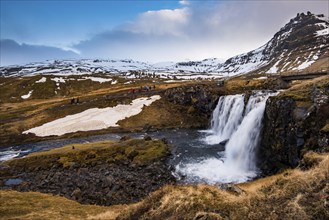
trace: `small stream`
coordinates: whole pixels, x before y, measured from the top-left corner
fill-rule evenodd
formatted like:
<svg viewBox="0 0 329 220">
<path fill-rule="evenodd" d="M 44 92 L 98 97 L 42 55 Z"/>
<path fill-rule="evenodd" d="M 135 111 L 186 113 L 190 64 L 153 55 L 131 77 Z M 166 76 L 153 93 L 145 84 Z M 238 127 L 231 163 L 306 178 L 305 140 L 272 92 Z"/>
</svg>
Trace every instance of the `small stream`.
<svg viewBox="0 0 329 220">
<path fill-rule="evenodd" d="M 74 144 L 89 143 L 110 140 L 119 140 L 123 135 L 128 135 L 134 138 L 143 138 L 146 134 L 156 139 L 160 139 L 165 138 L 173 146 L 172 153 L 172 157 L 168 164 L 178 169 L 184 164 L 191 163 L 197 163 L 208 158 L 220 159 L 224 154 L 224 146 L 217 144 L 207 144 L 204 140 L 207 134 L 206 132 L 194 129 L 170 129 L 168 130 L 162 130 L 153 132 L 129 133 L 114 133 L 102 135 L 98 135 L 80 138 L 62 139 L 45 141 L 11 146 L 0 150 L 0 161 L 3 161 L 19 157 L 23 157 L 33 152 L 62 147 L 69 144 Z M 201 182 L 203 181 L 195 177 L 187 178 L 177 170 L 174 174 L 179 181 L 184 182 Z"/>
</svg>

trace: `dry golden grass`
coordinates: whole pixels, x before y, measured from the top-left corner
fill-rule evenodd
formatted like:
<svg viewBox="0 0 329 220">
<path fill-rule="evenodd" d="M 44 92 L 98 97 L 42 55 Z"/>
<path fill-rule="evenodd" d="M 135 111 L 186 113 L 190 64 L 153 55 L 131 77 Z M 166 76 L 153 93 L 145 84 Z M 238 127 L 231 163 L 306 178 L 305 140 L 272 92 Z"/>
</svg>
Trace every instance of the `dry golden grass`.
<svg viewBox="0 0 329 220">
<path fill-rule="evenodd" d="M 34 192 L 24 192 L 24 193 L 13 191 L 2 191 L 0 193 L 0 219 L 27 219 L 31 220 L 42 219 L 56 219 L 60 220 L 69 219 L 73 220 L 84 219 L 114 219 L 125 206 L 119 206 L 105 207 L 93 205 L 82 205 L 78 203 L 59 196 L 55 196 Z M 102 217 L 99 213 L 106 213 L 106 217 Z"/>
<path fill-rule="evenodd" d="M 286 91 L 298 91 L 312 88 L 313 87 L 328 87 L 329 85 L 329 76 L 322 76 L 312 79 L 303 81 L 299 81 L 299 83 L 293 86 Z"/>
<path fill-rule="evenodd" d="M 121 121 L 120 120 L 118 124 L 123 128 L 129 130 L 141 130 L 146 124 L 158 128 L 175 128 L 183 126 L 188 127 L 201 127 L 208 124 L 208 118 L 205 116 L 198 115 L 198 117 L 189 112 L 189 106 L 184 106 L 176 105 L 170 102 L 164 98 L 161 99 L 156 101 L 149 106 L 144 107 L 142 112 L 140 114 L 133 116 Z"/>
<path fill-rule="evenodd" d="M 225 81 L 225 87 L 229 93 L 239 93 L 252 90 L 262 89 L 266 88 L 266 84 L 267 80 L 249 79 L 244 79 L 241 77 L 237 77 L 229 80 Z"/>
<path fill-rule="evenodd" d="M 132 218 L 145 219 L 193 219 L 199 212 L 214 213 L 225 219 L 328 219 L 329 215 L 328 209 L 329 173 L 329 154 L 320 155 L 314 153 L 310 153 L 306 156 L 315 160 L 309 170 L 303 171 L 298 169 L 294 170 L 290 170 L 280 174 L 239 185 L 240 188 L 244 190 L 244 193 L 237 195 L 223 191 L 214 186 L 199 185 L 197 186 L 167 186 L 153 193 L 141 202 L 129 207 L 119 215 L 119 219 L 128 219 Z"/>
<path fill-rule="evenodd" d="M 290 97 L 294 99 L 295 100 L 298 107 L 303 107 L 307 108 L 311 106 L 312 105 L 311 94 L 313 89 L 316 88 L 328 88 L 329 86 L 329 76 L 323 76 L 314 79 L 302 81 L 295 82 L 291 87 L 285 91 L 280 93 L 278 97 Z"/>
<path fill-rule="evenodd" d="M 328 219 L 329 215 L 328 203 L 329 197 L 329 154 L 321 154 L 310 152 L 305 155 L 301 165 L 303 169 L 288 170 L 283 173 L 238 185 L 243 190 L 241 194 L 232 193 L 228 191 L 224 191 L 215 186 L 203 185 L 168 185 L 152 193 L 139 203 L 128 205 L 106 207 L 82 205 L 61 197 L 38 193 L 21 193 L 13 191 L 0 191 L 0 213 L 2 219 L 192 219 L 197 216 L 203 219 L 298 219 Z"/>
<path fill-rule="evenodd" d="M 28 141 L 38 141 L 40 138 L 33 136 L 22 135 L 22 132 L 29 129 L 71 114 L 79 113 L 90 108 L 99 108 L 110 107 L 123 102 L 128 103 L 135 97 L 129 94 L 129 90 L 139 88 L 144 85 L 153 85 L 153 80 L 149 79 L 142 80 L 129 84 L 124 84 L 125 80 L 118 78 L 118 83 L 114 85 L 107 83 L 99 83 L 88 80 L 82 81 L 69 81 L 61 84 L 61 91 L 64 93 L 55 95 L 54 91 L 56 88 L 55 82 L 50 80 L 50 76 L 47 76 L 47 83 L 35 84 L 35 80 L 40 80 L 41 76 L 34 76 L 21 78 L 14 77 L 6 78 L 0 78 L 0 82 L 5 93 L 0 93 L 0 145 L 5 145 L 25 142 Z M 160 92 L 166 89 L 176 87 L 183 85 L 194 84 L 199 82 L 186 82 L 164 83 L 160 79 L 156 84 L 156 92 Z M 20 96 L 24 94 L 33 89 L 34 89 L 32 97 L 23 101 Z M 81 104 L 75 105 L 70 104 L 71 99 L 79 97 Z M 88 134 L 97 134 L 98 132 L 93 131 L 74 134 L 75 137 Z M 147 96 L 149 93 L 144 93 L 139 96 Z M 69 76 L 75 78 L 80 76 Z M 73 134 L 66 136 L 70 138 Z M 16 97 L 14 100 L 10 97 Z M 101 133 L 105 131 L 98 131 Z"/>
</svg>

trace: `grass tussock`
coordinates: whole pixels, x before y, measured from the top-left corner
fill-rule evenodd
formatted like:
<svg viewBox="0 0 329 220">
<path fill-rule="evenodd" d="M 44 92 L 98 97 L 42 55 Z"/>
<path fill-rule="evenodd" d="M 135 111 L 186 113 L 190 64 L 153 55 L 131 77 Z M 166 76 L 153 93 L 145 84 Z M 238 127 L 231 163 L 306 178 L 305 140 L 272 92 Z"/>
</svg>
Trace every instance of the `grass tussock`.
<svg viewBox="0 0 329 220">
<path fill-rule="evenodd" d="M 329 133 L 329 120 L 328 120 L 326 125 L 321 129 L 322 132 Z"/>
</svg>

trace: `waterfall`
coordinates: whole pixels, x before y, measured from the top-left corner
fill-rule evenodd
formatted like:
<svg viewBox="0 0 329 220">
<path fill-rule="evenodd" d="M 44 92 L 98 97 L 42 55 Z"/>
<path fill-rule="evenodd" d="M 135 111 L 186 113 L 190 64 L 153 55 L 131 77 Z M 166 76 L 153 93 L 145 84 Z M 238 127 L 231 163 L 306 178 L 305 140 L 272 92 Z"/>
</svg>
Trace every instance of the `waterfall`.
<svg viewBox="0 0 329 220">
<path fill-rule="evenodd" d="M 245 115 L 241 123 L 238 128 L 233 134 L 228 142 L 227 141 L 225 152 L 225 166 L 238 174 L 234 178 L 238 181 L 245 181 L 256 176 L 258 171 L 257 172 L 256 164 L 255 151 L 259 141 L 260 132 L 262 124 L 263 114 L 265 109 L 266 101 L 270 94 L 258 93 L 250 97 L 245 111 Z"/>
<path fill-rule="evenodd" d="M 258 172 L 255 161 L 255 153 L 259 140 L 262 123 L 263 115 L 268 97 L 276 94 L 265 92 L 257 92 L 251 95 L 245 108 L 243 103 L 244 95 L 225 96 L 220 98 L 217 106 L 213 113 L 211 124 L 211 132 L 204 140 L 210 144 L 218 143 L 222 140 L 229 139 L 225 147 L 225 151 L 220 158 L 217 156 L 205 158 L 201 158 L 200 160 L 185 164 L 180 164 L 175 168 L 185 176 L 192 181 L 205 182 L 212 184 L 215 183 L 226 183 L 233 182 L 238 183 L 247 181 L 257 176 Z"/>
<path fill-rule="evenodd" d="M 203 140 L 208 144 L 217 144 L 223 141 L 228 140 L 241 122 L 243 118 L 244 106 L 244 95 L 230 95 L 226 96 L 222 96 L 219 100 L 217 105 L 212 115 L 211 124 L 211 129 L 208 131 L 209 135 Z"/>
</svg>

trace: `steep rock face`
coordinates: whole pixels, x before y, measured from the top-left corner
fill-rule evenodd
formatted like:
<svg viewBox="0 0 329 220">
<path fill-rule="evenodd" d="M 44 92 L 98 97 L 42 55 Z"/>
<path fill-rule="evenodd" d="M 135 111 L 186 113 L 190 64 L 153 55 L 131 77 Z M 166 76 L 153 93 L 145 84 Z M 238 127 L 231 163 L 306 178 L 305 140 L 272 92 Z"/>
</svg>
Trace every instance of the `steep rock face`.
<svg viewBox="0 0 329 220">
<path fill-rule="evenodd" d="M 311 105 L 303 106 L 301 102 L 297 101 L 295 97 L 282 95 L 284 96 L 273 97 L 268 100 L 265 112 L 264 119 L 263 136 L 262 134 L 261 146 L 258 153 L 259 166 L 265 175 L 274 173 L 285 168 L 297 166 L 303 154 L 307 151 L 312 150 L 321 152 L 325 152 L 329 151 L 329 136 L 328 129 L 326 129 L 329 118 L 329 91 L 328 87 L 320 88 L 315 87 L 310 90 Z"/>
<path fill-rule="evenodd" d="M 216 103 L 222 91 L 218 91 L 222 88 L 220 86 L 216 87 L 210 87 L 205 85 L 201 85 L 185 86 L 176 88 L 168 89 L 164 94 L 169 101 L 175 104 L 190 106 L 189 112 L 198 112 L 199 114 L 203 114 L 210 117 L 214 108 L 216 107 Z"/>
</svg>

